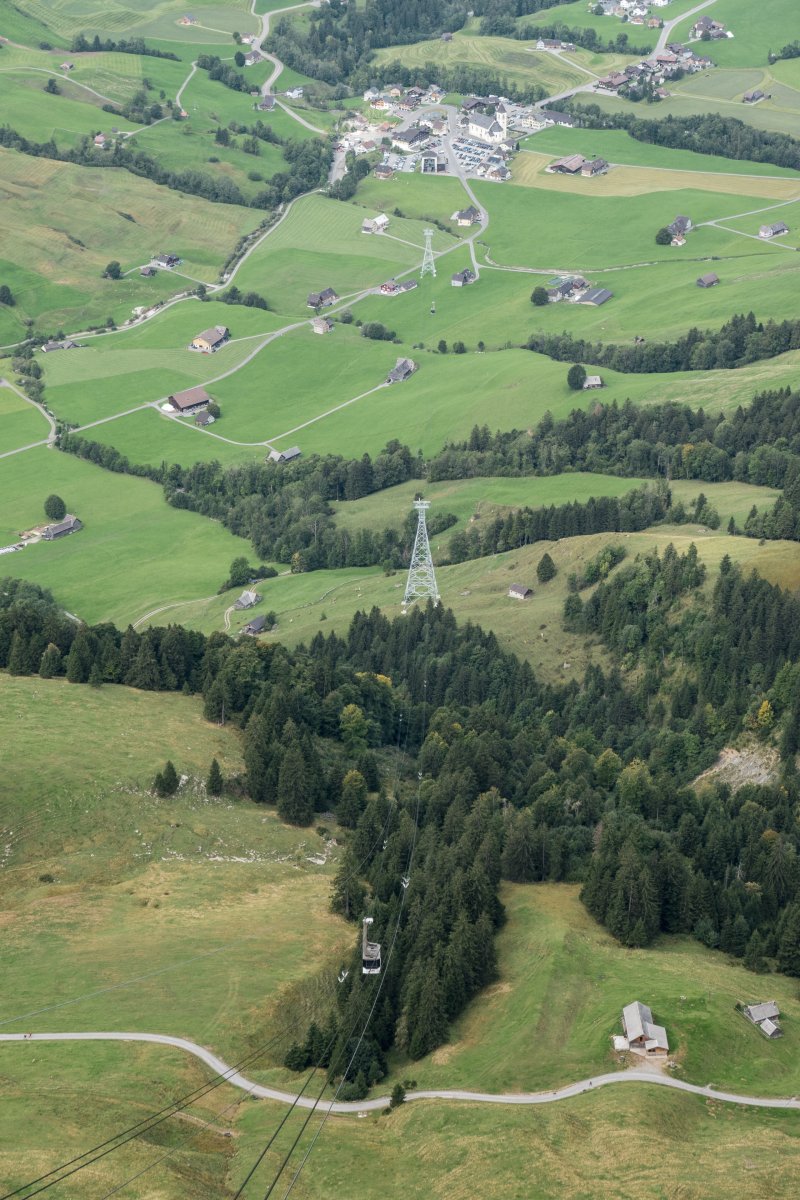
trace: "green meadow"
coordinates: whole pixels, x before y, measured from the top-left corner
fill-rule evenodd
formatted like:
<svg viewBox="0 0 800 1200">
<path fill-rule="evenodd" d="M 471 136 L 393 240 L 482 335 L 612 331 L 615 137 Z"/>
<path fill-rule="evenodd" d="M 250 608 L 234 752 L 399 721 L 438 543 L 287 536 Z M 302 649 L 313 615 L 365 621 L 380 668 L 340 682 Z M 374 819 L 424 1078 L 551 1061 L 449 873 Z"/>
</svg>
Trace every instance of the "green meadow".
<svg viewBox="0 0 800 1200">
<path fill-rule="evenodd" d="M 454 612 L 459 622 L 472 622 L 493 631 L 504 648 L 529 661 L 543 680 L 553 683 L 582 677 L 590 664 L 611 665 L 602 644 L 562 630 L 562 617 L 569 573 L 578 571 L 605 546 L 623 542 L 630 558 L 657 548 L 661 553 L 670 543 L 683 552 L 694 542 L 712 580 L 725 554 L 748 568 L 752 567 L 769 580 L 791 588 L 800 587 L 800 553 L 796 543 L 771 542 L 761 547 L 756 540 L 712 532 L 696 525 L 659 526 L 637 534 L 604 533 L 535 544 L 524 548 L 437 569 L 437 580 L 443 603 Z M 283 574 L 261 585 L 263 611 L 275 611 L 279 623 L 265 640 L 307 645 L 318 632 L 345 633 L 355 613 L 376 606 L 392 617 L 400 614 L 406 573 L 384 575 L 379 568 L 353 568 L 296 575 Z M 676 498 L 691 501 L 702 491 L 719 507 L 723 530 L 732 514 L 741 522 L 754 499 L 768 501 L 768 495 L 750 496 L 755 490 L 742 485 L 736 494 L 716 493 L 715 485 L 690 483 L 675 489 Z M 223 628 L 224 615 L 236 594 L 188 603 L 172 611 L 171 619 L 209 634 Z M 546 549 L 557 566 L 558 575 L 548 585 L 538 586 L 535 568 Z M 510 584 L 522 582 L 533 589 L 534 596 L 523 604 L 507 595 Z M 446 553 L 450 530 L 431 539 L 435 558 Z M 230 618 L 233 632 L 245 625 L 247 614 L 233 613 Z"/>
<path fill-rule="evenodd" d="M 746 0 L 716 0 L 712 19 L 722 23 L 735 36 L 704 45 L 712 59 L 721 67 L 750 67 L 767 63 L 769 53 L 794 40 L 797 34 L 797 11 L 793 0 L 770 0 L 769 4 L 757 8 Z M 673 35 L 679 40 L 688 39 L 691 26 L 697 18 L 693 17 L 676 27 Z"/>
<path fill-rule="evenodd" d="M 674 1077 L 742 1093 L 792 1096 L 800 1085 L 800 1000 L 793 982 L 778 975 L 762 980 L 722 953 L 710 951 L 690 938 L 664 937 L 648 950 L 624 950 L 586 911 L 578 899 L 578 888 L 570 885 L 506 886 L 503 891 L 509 921 L 499 936 L 500 982 L 482 993 L 453 1027 L 449 1043 L 421 1062 L 396 1062 L 395 1073 L 401 1079 L 411 1071 L 421 1089 L 457 1087 L 491 1091 L 536 1091 L 637 1063 L 634 1054 L 622 1059 L 612 1048 L 611 1035 L 621 1030 L 621 1009 L 633 999 L 641 999 L 667 1029 L 671 1056 L 679 1064 Z M 735 1011 L 736 1002 L 753 1003 L 766 989 L 785 1015 L 785 1037 L 772 1043 Z"/>
<path fill-rule="evenodd" d="M 56 542 L 39 542 L 12 556 L 7 567 L 13 574 L 51 588 L 65 607 L 87 621 L 109 620 L 123 626 L 152 609 L 175 601 L 213 595 L 226 577 L 233 557 L 251 552 L 249 544 L 207 518 L 167 506 L 159 486 L 147 480 L 113 474 L 72 456 L 42 447 L 5 459 L 0 472 L 0 538 L 4 545 L 17 539 L 18 533 L 45 522 L 43 503 L 50 491 L 62 496 L 70 512 L 77 514 L 85 525 L 81 531 Z"/>
<path fill-rule="evenodd" d="M 30 316 L 48 331 L 61 327 L 71 330 L 113 316 L 117 322 L 127 319 L 135 306 L 154 302 L 193 285 L 176 274 L 160 271 L 154 279 L 141 279 L 136 268 L 164 249 L 179 254 L 184 261 L 180 271 L 212 283 L 240 235 L 255 228 L 260 216 L 253 211 L 182 195 L 110 167 L 101 171 L 0 149 L 4 237 L 0 260 L 0 272 L 16 298 L 16 307 L 0 316 L 0 333 L 6 341 L 20 336 L 21 322 Z M 118 281 L 100 278 L 108 261 L 119 260 L 124 272 L 133 272 Z"/>
<path fill-rule="evenodd" d="M 653 190 L 641 195 L 619 197 L 543 187 L 526 188 L 513 185 L 501 187 L 485 182 L 477 182 L 473 190 L 490 214 L 490 223 L 482 238 L 489 246 L 492 260 L 503 265 L 534 266 L 539 268 L 589 270 L 711 256 L 726 257 L 743 253 L 736 236 L 713 229 L 698 229 L 683 248 L 656 245 L 655 233 L 681 212 L 690 215 L 694 224 L 731 217 L 747 209 L 764 206 L 751 198 L 702 191 L 692 188 Z"/>
<path fill-rule="evenodd" d="M 789 168 L 776 167 L 771 164 L 737 160 L 686 150 L 679 150 L 639 141 L 623 130 L 601 129 L 582 129 L 552 126 L 541 130 L 525 140 L 525 147 L 535 152 L 560 157 L 582 152 L 586 158 L 603 156 L 608 162 L 676 171 L 690 171 L 720 173 L 738 176 L 758 176 L 797 180 L 797 172 Z"/>
<path fill-rule="evenodd" d="M 678 118 L 705 112 L 735 118 L 753 126 L 773 132 L 796 133 L 800 108 L 800 89 L 787 87 L 779 89 L 771 86 L 767 89 L 776 93 L 775 100 L 765 100 L 751 106 L 741 103 L 741 95 L 748 89 L 755 72 L 732 70 L 717 75 L 716 71 L 702 72 L 670 86 L 670 95 L 648 111 L 648 118 L 663 119 L 671 115 Z M 636 114 L 638 106 L 615 96 L 592 93 L 591 102 L 603 110 Z M 766 72 L 761 82 L 771 83 Z"/>
<path fill-rule="evenodd" d="M 407 272 L 421 263 L 424 241 L 422 223 L 408 218 L 392 218 L 387 235 L 361 234 L 361 225 L 365 217 L 376 215 L 382 208 L 361 208 L 312 194 L 296 201 L 284 219 L 244 263 L 236 278 L 237 285 L 243 290 L 253 289 L 266 292 L 279 312 L 312 315 L 305 305 L 308 292 L 333 287 L 341 298 L 375 287 L 394 274 Z M 437 252 L 457 246 L 456 239 L 436 229 L 433 245 Z"/>
<path fill-rule="evenodd" d="M 495 72 L 519 88 L 531 88 L 538 85 L 553 93 L 586 82 L 588 75 L 567 60 L 533 51 L 523 43 L 510 38 L 480 36 L 469 26 L 466 31 L 456 32 L 450 42 L 443 43 L 439 39 L 404 45 L 389 46 L 376 52 L 374 60 L 377 65 L 400 61 L 404 66 L 422 68 L 429 63 L 448 68 L 465 65 Z M 582 53 L 575 56 L 578 62 L 582 62 L 586 56 Z"/>
<path fill-rule="evenodd" d="M 15 7 L 32 22 L 36 22 L 69 42 L 77 30 L 92 35 L 113 36 L 117 34 L 142 37 L 205 41 L 213 40 L 214 27 L 219 27 L 226 34 L 238 29 L 242 32 L 256 31 L 257 24 L 250 12 L 250 4 L 245 0 L 200 0 L 192 5 L 190 10 L 197 20 L 197 27 L 178 25 L 179 18 L 187 11 L 184 0 L 139 0 L 134 10 L 117 0 L 50 0 L 45 4 L 40 0 L 15 0 Z"/>
<path fill-rule="evenodd" d="M 45 439 L 49 432 L 49 426 L 43 414 L 32 404 L 28 402 L 10 388 L 0 386 L 0 454 Z"/>
<path fill-rule="evenodd" d="M 156 319 L 126 330 L 82 339 L 81 350 L 56 353 L 42 358 L 49 405 L 61 420 L 80 425 L 130 410 L 131 406 L 158 401 L 174 391 L 208 381 L 234 368 L 251 353 L 279 323 L 272 313 L 223 303 L 192 301 L 172 307 Z M 198 354 L 188 348 L 193 336 L 214 324 L 228 325 L 232 339 L 213 355 Z M 123 391 L 113 386 L 111 381 L 122 376 L 126 379 Z"/>
</svg>

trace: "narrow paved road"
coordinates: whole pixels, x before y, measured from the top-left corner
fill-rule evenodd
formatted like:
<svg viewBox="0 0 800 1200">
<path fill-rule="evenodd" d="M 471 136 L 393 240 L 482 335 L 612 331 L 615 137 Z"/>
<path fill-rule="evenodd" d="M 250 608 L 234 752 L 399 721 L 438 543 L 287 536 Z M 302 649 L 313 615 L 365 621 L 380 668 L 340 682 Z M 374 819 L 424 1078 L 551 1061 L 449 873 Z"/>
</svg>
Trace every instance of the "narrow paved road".
<svg viewBox="0 0 800 1200">
<path fill-rule="evenodd" d="M 407 1092 L 406 1101 L 428 1099 L 475 1102 L 520 1106 L 547 1104 L 569 1099 L 604 1086 L 629 1083 L 640 1083 L 666 1087 L 718 1101 L 759 1108 L 800 1111 L 800 1099 L 747 1096 L 718 1090 L 709 1085 L 702 1087 L 644 1070 L 631 1069 L 623 1072 L 603 1074 L 571 1084 L 556 1090 L 532 1093 L 487 1093 L 462 1090 L 432 1090 Z M 258 1097 L 309 1109 L 316 1107 L 314 1099 L 257 1084 L 249 1080 L 210 1051 L 186 1039 L 158 1034 L 134 1032 L 84 1032 L 66 1033 L 0 1034 L 0 1042 L 117 1041 L 154 1043 L 178 1048 L 200 1059 L 218 1075 L 225 1075 L 229 1083 Z M 383 1110 L 389 1103 L 389 1096 L 354 1102 L 323 1101 L 316 1105 L 318 1111 L 345 1114 L 357 1112 Z"/>
<path fill-rule="evenodd" d="M 266 97 L 271 94 L 273 85 L 284 69 L 284 63 L 264 48 L 264 44 L 269 36 L 270 22 L 271 17 L 305 7 L 319 7 L 322 0 L 305 0 L 301 3 L 287 6 L 261 15 L 261 31 L 253 45 L 273 66 L 273 70 L 261 89 L 262 95 Z M 306 128 L 324 137 L 327 131 L 312 124 L 296 113 L 284 103 L 275 100 L 279 107 L 291 117 Z M 254 16 L 259 16 L 255 11 L 257 0 L 252 0 L 251 11 Z"/>
<path fill-rule="evenodd" d="M 52 417 L 41 404 L 27 396 L 22 390 L 5 378 L 0 377 L 0 387 L 5 387 L 12 391 L 23 400 L 37 410 L 49 425 L 50 429 L 47 442 L 54 442 L 56 434 L 56 423 Z"/>
<path fill-rule="evenodd" d="M 703 0 L 703 2 L 686 12 L 684 12 L 671 20 L 665 22 L 655 48 L 650 57 L 662 53 L 670 38 L 673 28 L 680 24 L 717 1 L 715 0 Z"/>
</svg>

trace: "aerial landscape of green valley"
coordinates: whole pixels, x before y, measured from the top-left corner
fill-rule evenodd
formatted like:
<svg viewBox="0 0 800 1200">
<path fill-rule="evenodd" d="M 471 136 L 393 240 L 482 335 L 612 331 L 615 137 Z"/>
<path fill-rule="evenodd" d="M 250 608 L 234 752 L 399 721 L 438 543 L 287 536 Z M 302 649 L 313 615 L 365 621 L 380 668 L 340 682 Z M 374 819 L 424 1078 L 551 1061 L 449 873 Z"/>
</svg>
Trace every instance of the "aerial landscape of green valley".
<svg viewBox="0 0 800 1200">
<path fill-rule="evenodd" d="M 793 1200 L 800 1188 L 800 303 L 800 10 L 792 0 L 358 0 L 0 0 L 0 1200 L 390 1200 L 728 1200 Z"/>
</svg>

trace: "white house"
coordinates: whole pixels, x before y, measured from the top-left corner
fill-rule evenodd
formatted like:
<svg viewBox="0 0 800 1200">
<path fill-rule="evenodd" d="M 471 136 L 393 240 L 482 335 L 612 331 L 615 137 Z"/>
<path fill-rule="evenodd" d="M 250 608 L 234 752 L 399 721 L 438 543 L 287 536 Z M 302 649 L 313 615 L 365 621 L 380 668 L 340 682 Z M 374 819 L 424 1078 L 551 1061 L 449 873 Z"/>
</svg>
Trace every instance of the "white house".
<svg viewBox="0 0 800 1200">
<path fill-rule="evenodd" d="M 380 214 L 374 218 L 364 218 L 361 229 L 362 233 L 384 233 L 390 224 L 387 214 Z"/>
</svg>

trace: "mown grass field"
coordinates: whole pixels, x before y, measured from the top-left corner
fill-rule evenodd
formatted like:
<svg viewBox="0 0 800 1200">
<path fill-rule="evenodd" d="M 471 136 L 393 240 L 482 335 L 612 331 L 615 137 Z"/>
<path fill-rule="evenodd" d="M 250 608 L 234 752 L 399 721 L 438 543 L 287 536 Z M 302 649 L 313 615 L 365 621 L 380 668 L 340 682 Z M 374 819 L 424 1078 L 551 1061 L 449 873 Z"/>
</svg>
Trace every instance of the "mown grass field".
<svg viewBox="0 0 800 1200">
<path fill-rule="evenodd" d="M 184 259 L 182 270 L 200 279 L 212 282 L 240 235 L 258 225 L 258 212 L 181 195 L 116 169 L 95 170 L 0 149 L 3 240 L 0 272 L 16 298 L 16 307 L 0 314 L 0 339 L 4 342 L 20 337 L 23 319 L 33 318 L 47 331 L 79 328 L 112 316 L 119 322 L 129 317 L 134 306 L 148 303 L 192 286 L 191 282 L 161 271 L 154 279 L 141 279 L 137 271 L 118 281 L 100 279 L 107 262 L 116 258 L 125 272 L 149 261 L 151 255 L 167 249 Z"/>
<path fill-rule="evenodd" d="M 0 474 L 0 541 L 4 546 L 16 540 L 19 532 L 46 522 L 42 506 L 48 493 L 57 492 L 85 525 L 82 531 L 52 543 L 40 542 L 10 557 L 5 564 L 7 572 L 51 588 L 65 607 L 87 621 L 112 620 L 123 627 L 152 608 L 174 601 L 212 595 L 224 580 L 233 557 L 250 552 L 249 544 L 206 518 L 167 506 L 159 486 L 146 480 L 113 474 L 72 456 L 42 447 L 5 459 Z"/>
<path fill-rule="evenodd" d="M 738 178 L 752 176 L 789 181 L 797 188 L 798 183 L 797 172 L 789 168 L 776 167 L 771 164 L 738 160 L 687 150 L 679 150 L 639 141 L 623 130 L 601 129 L 581 129 L 553 126 L 542 130 L 525 139 L 524 146 L 535 153 L 559 157 L 581 152 L 588 158 L 603 156 L 608 162 L 679 173 L 696 172 L 704 176 L 715 173 L 737 177 L 737 182 L 728 184 L 727 190 L 737 190 L 741 185 Z M 672 174 L 666 180 L 671 182 Z"/>
<path fill-rule="evenodd" d="M 716 0 L 713 19 L 722 23 L 735 35 L 732 39 L 721 39 L 713 44 L 713 53 L 709 50 L 710 56 L 721 67 L 748 67 L 766 64 L 770 50 L 778 50 L 787 43 L 795 39 L 797 32 L 797 12 L 793 0 L 772 0 L 760 8 L 756 8 L 746 0 Z M 679 41 L 688 38 L 691 25 L 696 18 L 687 18 L 686 22 L 677 26 L 673 34 Z"/>
<path fill-rule="evenodd" d="M 576 472 L 559 475 L 515 478 L 487 477 L 431 483 L 411 481 L 359 500 L 334 504 L 337 526 L 355 531 L 360 528 L 381 529 L 401 526 L 411 510 L 413 500 L 419 493 L 432 502 L 434 513 L 454 513 L 459 523 L 431 540 L 442 559 L 451 534 L 474 520 L 485 522 L 524 506 L 535 508 L 574 502 L 585 503 L 590 497 L 621 496 L 634 488 L 647 486 L 652 481 L 586 472 Z M 702 491 L 724 517 L 724 524 L 732 516 L 741 525 L 754 503 L 760 507 L 773 503 L 779 494 L 777 490 L 736 483 L 708 484 L 692 480 L 671 481 L 674 499 L 687 504 Z"/>
<path fill-rule="evenodd" d="M 671 1056 L 679 1065 L 674 1077 L 744 1093 L 791 1097 L 800 1086 L 800 1002 L 794 982 L 778 975 L 763 980 L 720 952 L 710 952 L 692 939 L 665 937 L 647 950 L 624 950 L 584 909 L 574 885 L 506 886 L 502 892 L 509 919 L 498 940 L 500 979 L 474 1002 L 452 1030 L 450 1042 L 420 1063 L 397 1062 L 394 1069 L 399 1079 L 411 1072 L 421 1088 L 468 1087 L 489 1091 L 538 1090 L 623 1067 L 626 1060 L 612 1050 L 611 1035 L 620 1031 L 621 1008 L 635 998 L 652 1007 L 654 1019 L 667 1027 Z M 735 1011 L 736 1001 L 752 1002 L 769 993 L 785 1015 L 785 1037 L 772 1043 Z"/>
<path fill-rule="evenodd" d="M 345 204 L 312 194 L 295 202 L 288 214 L 243 265 L 235 281 L 242 290 L 265 290 L 279 312 L 313 317 L 306 305 L 307 294 L 332 286 L 341 298 L 381 284 L 387 278 L 420 266 L 424 248 L 423 223 L 415 219 L 392 217 L 387 235 L 361 234 L 361 225 L 365 217 L 374 215 L 384 209 Z M 458 244 L 453 237 L 436 229 L 433 245 L 435 251 L 442 251 Z"/>
<path fill-rule="evenodd" d="M 48 436 L 49 426 L 43 414 L 10 388 L 2 387 L 0 391 L 0 454 L 41 440 Z"/>
<path fill-rule="evenodd" d="M 670 85 L 670 95 L 653 107 L 648 117 L 662 120 L 668 116 L 681 117 L 706 112 L 734 118 L 761 129 L 792 134 L 796 131 L 800 99 L 800 88 L 772 84 L 766 70 L 760 82 L 770 84 L 767 90 L 773 94 L 773 100 L 763 100 L 754 106 L 741 103 L 741 96 L 750 86 L 750 82 L 757 72 L 732 70 L 719 75 L 714 71 L 702 72 L 684 81 Z M 635 113 L 637 106 L 616 96 L 592 93 L 591 102 L 608 111 Z"/>
<path fill-rule="evenodd" d="M 279 323 L 273 313 L 210 301 L 204 304 L 194 301 L 177 305 L 145 324 L 115 333 L 82 339 L 80 350 L 42 356 L 48 403 L 60 418 L 77 425 L 127 411 L 134 405 L 158 400 L 177 390 L 213 379 L 231 369 L 246 358 Z M 204 329 L 217 324 L 226 324 L 231 332 L 231 340 L 213 355 L 199 354 L 189 349 L 190 340 Z M 110 380 L 125 378 L 125 390 L 110 386 Z M 179 277 L 173 277 L 173 288 Z"/>
</svg>

